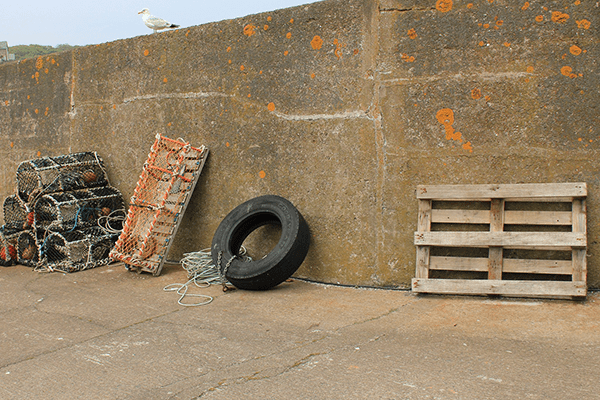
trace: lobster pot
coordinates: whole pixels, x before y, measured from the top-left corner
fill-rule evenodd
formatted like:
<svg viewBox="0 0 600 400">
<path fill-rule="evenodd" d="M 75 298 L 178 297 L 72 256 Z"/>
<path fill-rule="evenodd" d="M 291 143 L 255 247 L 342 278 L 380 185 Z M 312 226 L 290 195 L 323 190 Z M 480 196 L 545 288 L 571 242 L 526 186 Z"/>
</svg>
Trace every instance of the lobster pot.
<svg viewBox="0 0 600 400">
<path fill-rule="evenodd" d="M 118 234 L 110 234 L 98 227 L 92 227 L 79 230 L 64 232 L 48 232 L 47 237 L 43 240 L 40 251 L 43 261 L 38 268 L 49 271 L 56 271 L 73 272 L 88 269 L 107 264 L 111 261 L 109 254 L 118 237 Z"/>
<path fill-rule="evenodd" d="M 149 272 L 159 276 L 174 237 L 197 182 L 208 154 L 208 149 L 204 146 L 196 148 L 187 143 L 157 135 L 137 184 L 120 237 L 111 253 L 111 257 L 125 263 L 127 269 Z"/>
<path fill-rule="evenodd" d="M 43 195 L 36 203 L 34 208 L 35 222 L 35 228 L 56 231 L 60 231 L 76 229 L 97 225 L 99 217 L 107 217 L 115 210 L 123 209 L 124 205 L 122 194 L 115 188 L 108 186 L 66 192 L 59 192 Z"/>
<path fill-rule="evenodd" d="M 30 202 L 37 194 L 64 191 L 68 191 L 109 185 L 103 163 L 96 152 L 83 152 L 52 157 L 45 157 L 22 162 L 17 169 L 17 195 L 25 202 Z"/>
<path fill-rule="evenodd" d="M 28 266 L 33 267 L 37 265 L 39 261 L 39 252 L 38 241 L 33 231 L 23 231 L 18 234 L 16 247 L 17 251 L 17 263 Z"/>
<path fill-rule="evenodd" d="M 33 222 L 33 214 L 29 214 L 22 203 L 19 200 L 16 195 L 12 195 L 5 198 L 3 205 L 4 217 L 6 227 L 12 229 L 26 229 L 32 226 Z"/>
<path fill-rule="evenodd" d="M 0 266 L 10 266 L 15 264 L 17 260 L 17 242 L 20 231 L 15 229 L 11 229 L 5 225 L 5 226 L 0 227 Z"/>
</svg>

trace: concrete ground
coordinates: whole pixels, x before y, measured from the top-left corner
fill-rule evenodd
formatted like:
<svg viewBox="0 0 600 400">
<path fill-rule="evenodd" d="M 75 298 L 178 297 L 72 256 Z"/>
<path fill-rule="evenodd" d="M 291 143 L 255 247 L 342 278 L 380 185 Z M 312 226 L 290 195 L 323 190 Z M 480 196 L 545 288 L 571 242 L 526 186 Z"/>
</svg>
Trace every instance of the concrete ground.
<svg viewBox="0 0 600 400">
<path fill-rule="evenodd" d="M 184 307 L 177 304 L 178 295 L 162 290 L 167 284 L 187 281 L 185 272 L 178 266 L 167 266 L 160 277 L 128 272 L 120 263 L 71 274 L 43 274 L 21 266 L 0 269 L 0 399 L 453 399 L 600 399 L 600 295 L 592 292 L 584 302 L 471 297 L 418 296 L 405 291 L 354 289 L 313 284 L 295 280 L 266 292 L 231 291 L 224 294 L 218 286 L 193 291 L 214 296 L 214 302 L 200 307 Z"/>
</svg>

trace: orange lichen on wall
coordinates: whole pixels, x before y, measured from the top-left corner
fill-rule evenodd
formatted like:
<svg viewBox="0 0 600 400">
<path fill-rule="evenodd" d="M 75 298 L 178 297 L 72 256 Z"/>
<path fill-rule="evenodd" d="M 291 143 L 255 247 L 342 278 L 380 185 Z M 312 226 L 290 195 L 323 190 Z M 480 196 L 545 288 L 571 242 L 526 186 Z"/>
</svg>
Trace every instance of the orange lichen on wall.
<svg viewBox="0 0 600 400">
<path fill-rule="evenodd" d="M 542 22 L 544 19 L 543 15 L 539 15 L 535 17 L 535 21 L 538 22 Z"/>
<path fill-rule="evenodd" d="M 560 23 L 565 23 L 570 17 L 568 14 L 560 12 L 561 11 L 553 11 L 552 14 L 551 19 L 553 22 Z"/>
<path fill-rule="evenodd" d="M 336 47 L 337 48 L 333 51 L 335 55 L 338 59 L 342 57 L 342 53 L 341 51 L 344 46 L 338 39 L 334 39 L 333 43 Z"/>
<path fill-rule="evenodd" d="M 586 19 L 583 19 L 579 21 L 576 21 L 578 28 L 588 29 L 591 27 L 591 23 L 590 21 Z"/>
<path fill-rule="evenodd" d="M 401 59 L 406 62 L 411 62 L 411 63 L 415 61 L 415 57 L 413 56 L 409 56 L 408 54 L 402 53 L 401 55 Z"/>
<path fill-rule="evenodd" d="M 437 0 L 436 5 L 436 9 L 441 12 L 447 12 L 451 10 L 453 6 L 453 1 L 451 0 Z"/>
<path fill-rule="evenodd" d="M 410 39 L 415 39 L 417 38 L 417 34 L 415 29 L 413 28 L 412 28 L 408 30 L 407 33 Z"/>
<path fill-rule="evenodd" d="M 43 61 L 42 57 L 38 57 L 36 60 L 36 69 L 40 70 L 43 66 Z"/>
<path fill-rule="evenodd" d="M 447 140 L 453 140 L 462 143 L 462 134 L 454 129 L 452 125 L 454 122 L 454 114 L 452 110 L 448 108 L 440 109 L 436 114 L 436 120 L 444 126 Z"/>
<path fill-rule="evenodd" d="M 149 50 L 145 49 L 143 53 L 145 55 L 143 56 L 148 56 L 149 54 Z"/>
<path fill-rule="evenodd" d="M 561 74 L 568 77 L 572 78 L 576 78 L 578 76 L 583 76 L 582 74 L 576 75 L 578 74 L 575 74 L 570 66 L 565 66 L 561 68 Z"/>
<path fill-rule="evenodd" d="M 266 174 L 264 170 L 261 170 L 259 173 L 259 177 L 262 179 L 266 177 Z"/>
<path fill-rule="evenodd" d="M 526 70 L 526 72 L 531 73 L 533 73 L 534 69 L 534 67 L 532 66 L 528 66 Z"/>
<path fill-rule="evenodd" d="M 576 45 L 572 45 L 569 50 L 571 54 L 576 55 L 580 55 L 582 51 L 582 49 Z"/>
<path fill-rule="evenodd" d="M 315 35 L 310 43 L 312 48 L 316 50 L 321 49 L 322 45 L 323 45 L 323 41 L 320 36 L 316 35 Z"/>
<path fill-rule="evenodd" d="M 251 24 L 247 24 L 243 29 L 244 36 L 245 35 L 249 37 L 255 34 L 255 32 L 256 26 L 255 26 Z"/>
<path fill-rule="evenodd" d="M 292 35 L 291 32 L 289 32 L 286 34 L 286 38 L 289 39 L 290 39 Z"/>
<path fill-rule="evenodd" d="M 473 88 L 471 92 L 471 97 L 476 100 L 481 98 L 482 96 L 481 90 L 478 88 Z"/>
<path fill-rule="evenodd" d="M 529 8 L 530 4 L 529 2 L 525 2 L 522 7 L 521 10 L 525 11 L 526 10 Z"/>
<path fill-rule="evenodd" d="M 272 102 L 271 102 L 267 105 L 267 109 L 272 112 L 275 110 L 275 104 Z"/>
</svg>

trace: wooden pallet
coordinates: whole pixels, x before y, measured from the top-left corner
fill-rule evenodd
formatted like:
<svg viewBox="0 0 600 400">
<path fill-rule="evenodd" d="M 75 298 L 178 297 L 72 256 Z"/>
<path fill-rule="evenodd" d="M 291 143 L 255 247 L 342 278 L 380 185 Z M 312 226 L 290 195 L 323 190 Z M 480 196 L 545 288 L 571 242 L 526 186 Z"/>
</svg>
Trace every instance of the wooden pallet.
<svg viewBox="0 0 600 400">
<path fill-rule="evenodd" d="M 568 298 L 586 296 L 586 245 L 586 204 L 587 188 L 585 183 L 551 183 L 547 184 L 456 185 L 417 186 L 417 197 L 419 204 L 418 226 L 414 238 L 416 249 L 416 276 L 412 281 L 413 292 L 423 293 Z"/>
</svg>

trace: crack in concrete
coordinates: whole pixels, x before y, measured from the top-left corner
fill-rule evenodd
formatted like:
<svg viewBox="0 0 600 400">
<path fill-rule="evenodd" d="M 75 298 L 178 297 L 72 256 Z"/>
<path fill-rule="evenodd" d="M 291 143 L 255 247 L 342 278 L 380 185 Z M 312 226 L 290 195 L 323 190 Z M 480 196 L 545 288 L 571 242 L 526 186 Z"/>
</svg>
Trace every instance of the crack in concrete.
<svg viewBox="0 0 600 400">
<path fill-rule="evenodd" d="M 32 355 L 28 356 L 24 359 L 9 363 L 4 365 L 0 365 L 0 370 L 9 367 L 19 364 L 38 357 L 47 355 L 52 354 L 65 349 L 72 348 L 75 346 L 84 344 L 90 342 L 99 338 L 105 337 L 129 328 L 146 322 L 151 321 L 156 318 L 160 318 L 171 314 L 183 311 L 184 310 L 175 310 L 147 318 L 146 319 L 132 323 L 128 325 L 94 336 L 78 342 L 74 342 L 64 346 L 54 349 L 45 351 Z M 82 317 L 75 317 L 80 319 Z"/>
</svg>

